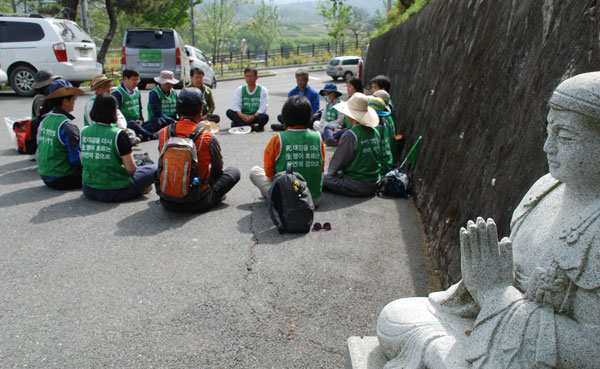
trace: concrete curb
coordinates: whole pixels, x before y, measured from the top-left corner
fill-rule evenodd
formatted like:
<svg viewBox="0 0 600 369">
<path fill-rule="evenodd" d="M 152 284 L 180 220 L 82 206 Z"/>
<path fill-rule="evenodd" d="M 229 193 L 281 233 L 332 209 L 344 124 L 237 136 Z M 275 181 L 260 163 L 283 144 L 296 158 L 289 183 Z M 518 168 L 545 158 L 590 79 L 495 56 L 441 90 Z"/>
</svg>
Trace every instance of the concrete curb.
<svg viewBox="0 0 600 369">
<path fill-rule="evenodd" d="M 278 66 L 263 68 L 257 68 L 258 72 L 265 70 L 285 69 L 296 68 L 306 67 L 318 65 L 324 65 L 324 63 L 310 63 L 312 64 L 292 65 L 282 66 Z M 241 76 L 239 77 L 233 77 L 217 78 L 217 81 L 222 81 L 239 80 L 245 78 Z M 278 75 L 276 72 L 267 73 L 267 74 L 260 74 L 260 78 Z M 326 70 L 326 66 L 322 68 L 314 69 L 309 70 L 309 72 L 315 72 L 322 71 Z M 217 76 L 217 74 L 214 75 Z"/>
</svg>

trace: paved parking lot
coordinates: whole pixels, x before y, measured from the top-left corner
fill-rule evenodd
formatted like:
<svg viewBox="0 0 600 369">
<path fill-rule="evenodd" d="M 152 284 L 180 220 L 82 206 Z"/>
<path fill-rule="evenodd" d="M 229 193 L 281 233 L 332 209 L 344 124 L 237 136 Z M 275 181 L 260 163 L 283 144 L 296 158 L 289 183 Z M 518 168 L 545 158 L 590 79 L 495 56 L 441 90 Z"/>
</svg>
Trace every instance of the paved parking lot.
<svg viewBox="0 0 600 369">
<path fill-rule="evenodd" d="M 0 367 L 32 367 L 77 368 L 102 367 L 135 368 L 343 368 L 346 337 L 353 335 L 374 335 L 377 316 L 385 304 L 401 296 L 426 295 L 430 279 L 424 256 L 423 233 L 412 200 L 377 198 L 347 198 L 326 193 L 314 221 L 331 222 L 333 230 L 299 235 L 280 235 L 273 226 L 261 195 L 248 179 L 249 168 L 262 162 L 262 152 L 271 132 L 233 136 L 226 132 L 230 122 L 223 118 L 222 131 L 217 135 L 222 147 L 226 166 L 239 167 L 243 179 L 229 194 L 225 202 L 208 213 L 192 215 L 168 213 L 161 208 L 154 192 L 135 201 L 119 204 L 105 204 L 86 200 L 79 191 L 60 192 L 46 188 L 36 173 L 36 163 L 12 149 L 6 128 L 0 129 L 0 209 L 3 213 L 0 255 Z M 269 114 L 273 122 L 295 81 L 292 68 L 257 81 L 268 88 L 270 96 Z M 30 112 L 30 99 L 17 97 L 10 91 L 0 93 L 0 116 L 23 117 Z M 235 89 L 243 81 L 221 81 L 215 91 L 217 113 L 224 117 Z M 311 74 L 310 84 L 318 90 L 330 80 L 322 71 Z M 157 140 L 141 144 L 135 152 L 147 152 L 157 160 Z M 81 118 L 84 104 L 91 95 L 89 91 L 78 99 L 74 115 Z M 148 91 L 142 92 L 145 105 Z"/>
</svg>

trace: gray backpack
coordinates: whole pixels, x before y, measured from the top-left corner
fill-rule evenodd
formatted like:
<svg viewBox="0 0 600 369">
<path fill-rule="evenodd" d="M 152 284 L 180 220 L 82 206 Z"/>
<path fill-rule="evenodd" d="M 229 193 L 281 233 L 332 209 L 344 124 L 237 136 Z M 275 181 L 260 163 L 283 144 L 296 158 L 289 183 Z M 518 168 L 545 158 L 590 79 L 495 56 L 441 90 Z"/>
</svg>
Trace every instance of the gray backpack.
<svg viewBox="0 0 600 369">
<path fill-rule="evenodd" d="M 288 163 L 285 172 L 281 172 L 276 174 L 268 194 L 268 205 L 270 215 L 279 233 L 305 233 L 309 232 L 313 221 L 314 211 L 314 205 L 306 181 L 301 174 L 292 171 L 292 164 Z"/>
</svg>

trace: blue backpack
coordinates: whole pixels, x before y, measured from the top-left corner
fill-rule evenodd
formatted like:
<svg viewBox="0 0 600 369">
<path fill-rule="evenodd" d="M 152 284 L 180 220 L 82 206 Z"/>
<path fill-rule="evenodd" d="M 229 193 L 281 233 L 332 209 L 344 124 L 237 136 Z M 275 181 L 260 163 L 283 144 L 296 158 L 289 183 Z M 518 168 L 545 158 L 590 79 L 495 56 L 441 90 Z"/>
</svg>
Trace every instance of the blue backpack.
<svg viewBox="0 0 600 369">
<path fill-rule="evenodd" d="M 410 197 L 409 190 L 410 192 L 410 187 L 409 177 L 406 172 L 398 168 L 396 168 L 389 172 L 379 180 L 378 185 L 377 194 L 379 195 L 383 194 L 388 196 L 397 197 L 402 197 L 406 198 Z"/>
</svg>

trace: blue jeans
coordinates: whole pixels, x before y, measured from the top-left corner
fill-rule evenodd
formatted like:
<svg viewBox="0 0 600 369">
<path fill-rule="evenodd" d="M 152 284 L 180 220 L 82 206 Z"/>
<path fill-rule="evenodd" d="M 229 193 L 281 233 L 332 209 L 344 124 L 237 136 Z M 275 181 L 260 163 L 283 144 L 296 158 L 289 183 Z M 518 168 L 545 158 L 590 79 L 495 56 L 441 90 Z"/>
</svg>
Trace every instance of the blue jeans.
<svg viewBox="0 0 600 369">
<path fill-rule="evenodd" d="M 133 130 L 136 134 L 141 136 L 141 140 L 144 141 L 148 141 L 152 139 L 152 136 L 153 132 L 151 132 L 144 128 L 143 125 L 139 125 L 136 121 L 127 121 L 127 126 L 128 128 Z"/>
<path fill-rule="evenodd" d="M 334 134 L 334 130 L 338 128 L 338 126 L 336 125 L 327 125 L 324 129 L 323 133 L 322 134 L 323 139 L 325 139 L 330 138 L 338 141 L 345 131 L 342 129 L 338 131 L 338 132 Z"/>
<path fill-rule="evenodd" d="M 83 193 L 88 199 L 105 202 L 124 202 L 135 198 L 139 196 L 149 187 L 154 183 L 155 175 L 158 166 L 152 164 L 143 166 L 137 168 L 136 172 L 132 176 L 132 180 L 130 184 L 127 188 L 117 189 L 96 189 L 83 185 Z"/>
<path fill-rule="evenodd" d="M 146 130 L 152 133 L 158 132 L 159 131 L 170 124 L 175 122 L 175 120 L 173 119 L 168 119 L 161 117 L 158 117 L 151 119 L 143 123 L 142 127 Z"/>
</svg>

